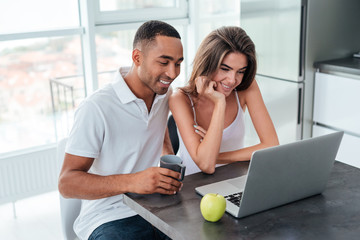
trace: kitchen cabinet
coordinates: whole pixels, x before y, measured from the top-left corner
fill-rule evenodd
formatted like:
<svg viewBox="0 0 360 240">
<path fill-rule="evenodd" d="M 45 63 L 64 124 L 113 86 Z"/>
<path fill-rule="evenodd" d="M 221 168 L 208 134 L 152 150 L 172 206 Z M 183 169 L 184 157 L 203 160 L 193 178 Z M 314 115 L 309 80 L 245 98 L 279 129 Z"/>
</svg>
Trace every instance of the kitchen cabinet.
<svg viewBox="0 0 360 240">
<path fill-rule="evenodd" d="M 345 132 L 340 146 L 337 154 L 336 159 L 337 160 L 356 167 L 360 168 L 360 137 L 354 136 L 346 133 Z M 319 136 L 335 132 L 336 130 L 318 125 L 313 125 L 313 136 Z"/>
<path fill-rule="evenodd" d="M 358 104 L 360 103 L 360 80 L 353 79 L 346 77 L 338 76 L 317 72 L 315 76 L 314 110 L 313 120 L 320 123 L 344 130 L 348 132 L 353 132 L 360 135 L 360 109 Z"/>
<path fill-rule="evenodd" d="M 315 73 L 315 79 L 313 123 L 313 137 L 322 135 L 336 131 L 344 131 L 344 135 L 336 159 L 343 162 L 360 168 L 360 110 L 359 106 L 360 100 L 360 59 L 349 58 L 349 59 L 331 61 L 322 63 L 316 63 L 315 66 L 318 67 L 318 72 Z M 351 62 L 352 64 L 345 65 L 346 62 Z"/>
</svg>

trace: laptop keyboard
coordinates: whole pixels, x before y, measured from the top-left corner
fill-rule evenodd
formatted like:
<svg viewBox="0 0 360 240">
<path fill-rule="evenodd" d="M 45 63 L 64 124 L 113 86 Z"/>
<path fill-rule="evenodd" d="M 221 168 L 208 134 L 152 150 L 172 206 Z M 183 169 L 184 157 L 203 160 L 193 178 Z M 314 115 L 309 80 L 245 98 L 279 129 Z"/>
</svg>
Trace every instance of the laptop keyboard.
<svg viewBox="0 0 360 240">
<path fill-rule="evenodd" d="M 237 192 L 239 193 L 235 193 L 230 195 L 224 196 L 225 199 L 231 202 L 237 206 L 239 207 L 240 205 L 240 201 L 242 197 L 242 192 Z"/>
</svg>

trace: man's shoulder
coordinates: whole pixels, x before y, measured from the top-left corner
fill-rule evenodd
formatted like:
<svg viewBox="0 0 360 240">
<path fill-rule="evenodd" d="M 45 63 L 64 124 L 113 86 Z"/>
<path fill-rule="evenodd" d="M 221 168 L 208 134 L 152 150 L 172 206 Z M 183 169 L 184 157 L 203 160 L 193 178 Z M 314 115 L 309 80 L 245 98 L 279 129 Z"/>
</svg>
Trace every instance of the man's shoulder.
<svg viewBox="0 0 360 240">
<path fill-rule="evenodd" d="M 79 108 L 100 108 L 103 106 L 110 104 L 116 95 L 115 94 L 111 86 L 109 85 L 108 85 L 104 87 L 100 89 L 99 89 L 88 96 L 83 100 L 79 106 Z"/>
<path fill-rule="evenodd" d="M 115 93 L 113 87 L 111 83 L 109 83 L 98 89 L 86 98 L 90 101 L 103 101 L 104 98 L 110 97 L 114 97 Z"/>
</svg>

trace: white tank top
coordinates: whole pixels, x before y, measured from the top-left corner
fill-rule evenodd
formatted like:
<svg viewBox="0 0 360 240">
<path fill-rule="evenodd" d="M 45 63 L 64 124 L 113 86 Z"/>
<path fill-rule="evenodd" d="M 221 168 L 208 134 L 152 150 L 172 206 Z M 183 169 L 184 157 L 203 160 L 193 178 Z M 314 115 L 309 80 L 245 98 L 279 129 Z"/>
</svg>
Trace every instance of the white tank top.
<svg viewBox="0 0 360 240">
<path fill-rule="evenodd" d="M 223 130 L 223 134 L 220 149 L 220 153 L 225 152 L 232 151 L 240 149 L 244 147 L 245 126 L 244 117 L 244 113 L 241 107 L 240 101 L 239 101 L 237 92 L 234 91 L 237 100 L 238 110 L 237 115 L 235 119 L 228 127 Z M 178 129 L 179 143 L 179 149 L 177 155 L 183 159 L 183 164 L 186 165 L 186 175 L 187 175 L 201 171 L 192 159 L 184 144 Z M 194 105 L 192 99 L 188 94 L 190 100 L 193 111 L 195 124 L 198 125 L 196 119 L 196 115 Z M 215 167 L 223 165 L 221 164 L 217 164 Z"/>
</svg>

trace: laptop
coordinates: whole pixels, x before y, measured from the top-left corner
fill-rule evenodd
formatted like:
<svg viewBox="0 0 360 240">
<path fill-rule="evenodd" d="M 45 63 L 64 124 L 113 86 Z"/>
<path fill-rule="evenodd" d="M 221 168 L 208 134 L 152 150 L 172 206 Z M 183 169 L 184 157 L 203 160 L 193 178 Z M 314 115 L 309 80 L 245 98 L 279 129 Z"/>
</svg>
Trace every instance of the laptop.
<svg viewBox="0 0 360 240">
<path fill-rule="evenodd" d="M 202 186 L 195 188 L 196 192 L 203 196 L 208 193 L 217 193 L 223 195 L 226 200 L 226 211 L 235 217 L 239 218 L 263 211 L 298 200 L 314 195 L 319 194 L 325 189 L 341 140 L 343 136 L 343 132 L 337 132 L 317 137 L 255 151 L 252 155 L 247 175 L 242 176 L 235 178 Z"/>
</svg>

